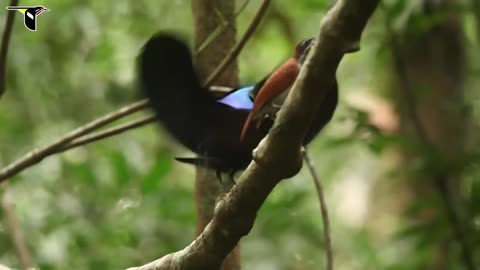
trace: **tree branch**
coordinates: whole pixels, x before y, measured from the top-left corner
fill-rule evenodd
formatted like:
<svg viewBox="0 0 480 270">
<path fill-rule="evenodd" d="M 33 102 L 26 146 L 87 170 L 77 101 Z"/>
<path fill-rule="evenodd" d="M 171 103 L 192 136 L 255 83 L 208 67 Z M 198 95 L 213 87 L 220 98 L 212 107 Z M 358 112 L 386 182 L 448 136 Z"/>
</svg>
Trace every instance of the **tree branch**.
<svg viewBox="0 0 480 270">
<path fill-rule="evenodd" d="M 96 132 L 76 139 L 65 145 L 53 154 L 60 153 L 71 149 L 80 146 L 84 145 L 116 135 L 132 129 L 133 129 L 152 123 L 156 121 L 156 116 L 148 116 L 143 118 L 135 120 L 107 129 Z"/>
<path fill-rule="evenodd" d="M 22 157 L 5 167 L 0 172 L 0 183 L 14 176 L 23 170 L 41 161 L 45 158 L 53 154 L 60 153 L 75 147 L 83 145 L 121 133 L 128 130 L 142 126 L 149 123 L 153 122 L 153 117 L 148 117 L 132 121 L 88 136 L 83 136 L 90 132 L 114 121 L 134 113 L 148 106 L 148 100 L 142 100 L 121 108 L 115 111 L 101 117 L 69 133 L 60 139 L 56 140 L 55 142 L 29 152 Z M 221 96 L 232 90 L 230 87 L 211 86 L 210 91 L 216 96 Z M 87 131 L 84 127 L 88 127 Z"/>
<path fill-rule="evenodd" d="M 257 212 L 273 188 L 283 179 L 294 176 L 300 170 L 302 159 L 301 151 L 302 142 L 314 114 L 317 110 L 334 78 L 337 67 L 344 54 L 358 47 L 361 34 L 369 18 L 378 4 L 379 0 L 339 0 L 323 19 L 319 36 L 301 71 L 299 76 L 267 137 L 262 140 L 253 154 L 253 160 L 232 189 L 217 205 L 214 217 L 197 239 L 183 250 L 167 255 L 160 259 L 140 267 L 131 268 L 128 270 L 201 269 L 218 269 L 224 258 L 244 235 L 248 234 L 253 225 Z"/>
<path fill-rule="evenodd" d="M 200 44 L 194 54 L 195 55 L 197 55 L 201 53 L 216 40 L 218 36 L 219 36 L 226 30 L 228 26 L 231 26 L 229 21 L 224 21 L 223 23 L 217 26 L 217 27 L 209 36 L 205 41 Z M 248 4 L 250 0 L 245 0 L 245 1 L 240 8 L 234 15 L 234 19 L 240 15 L 244 10 Z"/>
<path fill-rule="evenodd" d="M 225 58 L 206 80 L 204 86 L 208 87 L 213 83 L 232 62 L 239 54 L 247 42 L 251 37 L 260 23 L 267 10 L 271 0 L 264 0 L 261 6 L 244 34 L 240 40 L 231 50 Z"/>
<path fill-rule="evenodd" d="M 305 162 L 312 176 L 315 187 L 319 201 L 322 218 L 325 243 L 326 257 L 326 270 L 333 270 L 333 249 L 328 211 L 322 185 L 319 177 L 315 170 L 315 167 L 310 157 L 306 148 L 304 147 L 302 150 Z"/>
<path fill-rule="evenodd" d="M 0 51 L 0 99 L 5 92 L 6 86 L 6 70 L 8 54 L 8 49 L 12 30 L 15 16 L 16 12 L 8 12 L 6 18 L 5 29 L 2 37 Z M 19 1 L 17 0 L 10 0 L 10 6 L 17 6 Z"/>
<path fill-rule="evenodd" d="M 108 124 L 127 115 L 131 114 L 147 107 L 148 103 L 146 100 L 143 100 L 124 107 L 118 110 L 103 116 L 66 134 L 66 135 L 58 139 L 52 143 L 40 148 L 35 149 L 29 152 L 14 162 L 0 170 L 0 183 L 14 176 L 24 169 L 41 161 L 46 157 L 56 152 L 65 145 L 78 138 L 92 131 Z"/>
</svg>

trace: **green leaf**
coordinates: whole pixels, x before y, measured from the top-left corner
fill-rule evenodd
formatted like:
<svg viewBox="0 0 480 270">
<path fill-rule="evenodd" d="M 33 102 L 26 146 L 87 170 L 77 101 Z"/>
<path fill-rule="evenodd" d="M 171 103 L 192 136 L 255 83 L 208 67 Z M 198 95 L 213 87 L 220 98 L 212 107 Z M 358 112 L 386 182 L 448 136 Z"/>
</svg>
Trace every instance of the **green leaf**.
<svg viewBox="0 0 480 270">
<path fill-rule="evenodd" d="M 157 190 L 162 179 L 167 175 L 171 168 L 172 164 L 172 160 L 170 156 L 166 155 L 161 155 L 158 159 L 156 163 L 152 166 L 145 176 L 142 182 L 141 190 L 143 194 L 146 194 Z"/>
<path fill-rule="evenodd" d="M 131 168 L 123 153 L 120 151 L 116 151 L 111 154 L 110 158 L 110 162 L 113 173 L 113 176 L 120 186 L 124 185 L 130 181 L 131 177 Z"/>
</svg>

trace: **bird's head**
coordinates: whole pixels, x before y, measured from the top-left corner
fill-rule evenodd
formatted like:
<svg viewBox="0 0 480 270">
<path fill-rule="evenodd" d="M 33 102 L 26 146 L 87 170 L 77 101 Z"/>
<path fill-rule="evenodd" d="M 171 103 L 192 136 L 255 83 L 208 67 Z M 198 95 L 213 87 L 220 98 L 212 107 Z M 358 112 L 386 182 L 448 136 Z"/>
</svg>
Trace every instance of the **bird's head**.
<svg viewBox="0 0 480 270">
<path fill-rule="evenodd" d="M 45 11 L 49 11 L 47 10 L 49 9 L 43 6 L 38 6 L 34 8 L 34 11 L 35 15 L 39 15 Z"/>
<path fill-rule="evenodd" d="M 300 41 L 298 44 L 297 43 L 295 50 L 294 57 L 301 65 L 305 61 L 306 57 L 308 54 L 315 40 L 315 38 L 311 38 Z"/>
</svg>

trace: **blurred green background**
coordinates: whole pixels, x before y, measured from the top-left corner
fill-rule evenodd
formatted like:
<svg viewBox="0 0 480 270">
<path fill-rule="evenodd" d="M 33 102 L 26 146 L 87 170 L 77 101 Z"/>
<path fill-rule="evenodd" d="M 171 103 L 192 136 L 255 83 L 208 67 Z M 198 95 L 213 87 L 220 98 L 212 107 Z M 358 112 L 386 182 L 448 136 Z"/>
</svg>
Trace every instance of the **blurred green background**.
<svg viewBox="0 0 480 270">
<path fill-rule="evenodd" d="M 340 103 L 333 121 L 309 147 L 324 185 L 332 222 L 336 269 L 463 269 L 458 245 L 453 236 L 440 199 L 434 194 L 417 192 L 417 183 L 402 176 L 405 171 L 422 171 L 422 162 L 404 162 L 400 156 L 402 136 L 383 136 L 396 133 L 400 122 L 391 88 L 394 83 L 389 41 L 391 32 L 384 23 L 392 18 L 395 31 L 423 31 L 446 16 L 423 16 L 417 0 L 386 1 L 372 19 L 363 37 L 361 51 L 346 56 L 339 67 Z M 185 151 L 156 125 L 149 126 L 50 157 L 11 179 L 8 189 L 14 199 L 16 215 L 35 264 L 41 269 L 123 269 L 148 262 L 188 245 L 195 237 L 195 212 L 193 196 L 194 169 L 173 161 L 173 157 Z M 135 58 L 144 42 L 158 30 L 172 31 L 190 40 L 192 33 L 192 13 L 190 0 L 158 1 L 120 1 L 24 0 L 21 5 L 43 5 L 51 10 L 38 18 L 38 32 L 26 31 L 19 12 L 16 17 L 8 61 L 8 87 L 0 102 L 0 163 L 2 167 L 33 148 L 50 142 L 69 131 L 99 116 L 139 99 L 139 94 L 135 86 Z M 280 183 L 262 207 L 252 232 L 242 240 L 242 262 L 244 269 L 324 269 L 324 244 L 319 206 L 311 178 L 305 167 L 298 176 Z M 262 24 L 239 57 L 241 83 L 248 84 L 261 79 L 290 55 L 296 41 L 317 34 L 321 18 L 332 3 L 324 0 L 293 1 L 274 0 Z M 479 91 L 479 44 L 473 2 L 458 1 L 458 8 L 453 9 L 464 32 L 465 53 L 469 60 L 465 64 L 464 94 L 469 108 L 468 136 L 462 137 L 469 149 L 478 151 Z M 480 166 L 478 158 L 465 161 L 456 191 L 457 203 L 465 219 L 465 226 L 475 257 L 480 257 Z M 20 265 L 2 210 L 0 214 L 0 263 L 18 269 Z M 258 1 L 251 1 L 237 18 L 239 35 L 243 32 L 258 8 Z M 0 12 L 0 29 L 4 28 L 6 9 Z M 419 210 L 432 209 L 433 214 L 416 216 Z M 245 0 L 239 0 L 236 7 L 241 7 Z"/>
</svg>

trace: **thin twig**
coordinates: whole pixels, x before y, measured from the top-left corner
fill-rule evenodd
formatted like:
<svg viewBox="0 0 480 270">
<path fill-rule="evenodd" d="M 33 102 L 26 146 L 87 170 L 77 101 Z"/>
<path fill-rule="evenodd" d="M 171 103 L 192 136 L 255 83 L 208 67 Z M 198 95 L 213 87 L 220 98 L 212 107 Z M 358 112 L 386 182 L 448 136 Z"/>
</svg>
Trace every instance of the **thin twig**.
<svg viewBox="0 0 480 270">
<path fill-rule="evenodd" d="M 8 53 L 8 49 L 15 16 L 16 12 L 7 12 L 5 27 L 4 32 L 2 38 L 0 50 L 0 99 L 5 92 L 6 86 L 6 72 Z M 19 1 L 17 0 L 10 0 L 10 6 L 17 6 Z"/>
<path fill-rule="evenodd" d="M 321 182 L 319 177 L 315 170 L 315 166 L 307 151 L 306 147 L 302 147 L 303 157 L 311 175 L 316 188 L 317 194 L 319 201 L 323 224 L 324 230 L 323 229 L 324 234 L 326 254 L 326 270 L 333 270 L 333 264 L 334 260 L 333 255 L 333 247 L 332 243 L 330 222 L 328 212 L 328 208 L 326 204 L 326 201 Z"/>
<path fill-rule="evenodd" d="M 204 50 L 221 34 L 225 31 L 230 24 L 231 23 L 227 21 L 222 18 L 222 23 L 211 33 L 209 35 L 201 44 L 195 52 L 195 56 L 199 54 Z M 250 0 L 246 0 L 237 12 L 235 12 L 234 16 L 232 20 L 233 20 L 243 12 Z"/>
<path fill-rule="evenodd" d="M 211 33 L 209 35 L 201 44 L 195 52 L 195 55 L 197 55 L 204 51 L 214 40 L 224 32 L 227 27 L 229 23 L 225 21 L 226 22 L 223 22 Z"/>
<path fill-rule="evenodd" d="M 148 104 L 147 100 L 142 100 L 103 116 L 68 133 L 64 136 L 56 140 L 52 143 L 29 152 L 22 157 L 5 167 L 0 172 L 0 183 L 12 177 L 24 169 L 43 160 L 44 158 L 57 151 L 66 144 L 94 130 L 112 122 L 125 116 L 146 108 Z"/>
<path fill-rule="evenodd" d="M 225 86 L 211 86 L 209 89 L 210 92 L 215 96 L 224 96 L 228 93 L 233 90 L 233 88 Z"/>
<path fill-rule="evenodd" d="M 156 116 L 148 116 L 143 118 L 135 120 L 107 129 L 96 132 L 79 138 L 72 141 L 61 148 L 53 154 L 60 153 L 71 149 L 80 146 L 87 144 L 113 136 L 135 128 L 137 128 L 156 121 Z"/>
<path fill-rule="evenodd" d="M 25 242 L 25 238 L 19 223 L 16 216 L 14 209 L 14 204 L 9 190 L 6 182 L 2 184 L 4 190 L 3 197 L 1 203 L 4 214 L 5 222 L 7 226 L 10 233 L 10 237 L 13 244 L 18 255 L 21 264 L 23 269 L 34 269 L 34 266 L 32 257 Z"/>
<path fill-rule="evenodd" d="M 107 129 L 96 132 L 73 140 L 66 144 L 62 147 L 57 149 L 53 152 L 49 153 L 45 156 L 43 158 L 56 154 L 61 153 L 74 148 L 81 146 L 119 134 L 129 130 L 133 129 L 155 122 L 156 120 L 155 116 L 148 116 L 143 118 L 135 120 Z"/>
<path fill-rule="evenodd" d="M 235 18 L 239 16 L 245 9 L 250 1 L 251 0 L 245 0 L 241 7 L 238 9 L 239 10 L 235 12 L 234 16 Z"/>
<path fill-rule="evenodd" d="M 272 0 L 264 0 L 262 4 L 256 14 L 246 31 L 240 40 L 231 50 L 228 54 L 219 65 L 205 81 L 204 86 L 208 87 L 217 79 L 239 54 L 247 42 L 253 34 L 257 28 L 266 12 L 271 1 Z"/>
</svg>

